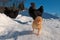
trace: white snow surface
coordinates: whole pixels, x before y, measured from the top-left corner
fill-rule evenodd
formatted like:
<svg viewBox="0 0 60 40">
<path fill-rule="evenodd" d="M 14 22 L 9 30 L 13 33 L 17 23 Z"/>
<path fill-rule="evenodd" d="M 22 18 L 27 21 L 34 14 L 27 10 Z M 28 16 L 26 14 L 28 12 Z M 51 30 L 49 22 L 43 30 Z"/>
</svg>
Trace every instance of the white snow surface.
<svg viewBox="0 0 60 40">
<path fill-rule="evenodd" d="M 52 19 L 44 19 L 43 17 L 43 25 L 42 23 L 43 27 L 42 25 L 43 29 L 42 27 L 42 33 L 38 36 L 36 36 L 36 35 L 32 33 L 32 23 L 33 19 L 30 17 L 21 15 L 21 14 L 18 15 L 16 19 L 12 19 L 5 15 L 6 14 L 1 14 L 0 12 L 0 40 L 60 40 L 60 23 L 59 19 L 55 19 L 51 18 Z"/>
</svg>

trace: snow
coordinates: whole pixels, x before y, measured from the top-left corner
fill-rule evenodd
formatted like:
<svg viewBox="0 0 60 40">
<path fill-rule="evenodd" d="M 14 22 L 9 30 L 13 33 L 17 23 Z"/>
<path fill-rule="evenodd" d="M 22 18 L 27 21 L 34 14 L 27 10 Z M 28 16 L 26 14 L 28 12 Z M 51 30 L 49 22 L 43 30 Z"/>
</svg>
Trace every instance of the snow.
<svg viewBox="0 0 60 40">
<path fill-rule="evenodd" d="M 7 32 L 13 31 L 14 29 L 15 27 L 16 29 L 17 25 L 21 25 L 19 24 L 11 19 L 11 18 L 8 17 L 4 14 L 0 14 L 0 27 L 1 31 L 0 29 L 0 34 L 1 36 L 4 32 L 4 36 Z"/>
<path fill-rule="evenodd" d="M 43 29 L 42 27 L 42 33 L 38 36 L 36 36 L 36 35 L 32 33 L 32 23 L 33 19 L 31 17 L 20 14 L 18 15 L 16 19 L 12 19 L 7 16 L 3 13 L 2 15 L 0 12 L 0 40 L 60 40 L 60 23 L 59 19 L 54 19 L 52 18 L 48 19 L 50 18 L 47 19 L 43 18 L 43 25 L 42 23 L 43 27 L 42 25 Z M 24 14 L 26 11 L 21 12 Z"/>
<path fill-rule="evenodd" d="M 15 20 L 17 20 L 23 22 L 27 22 L 32 20 L 32 18 L 30 17 L 20 15 L 19 14 Z"/>
</svg>

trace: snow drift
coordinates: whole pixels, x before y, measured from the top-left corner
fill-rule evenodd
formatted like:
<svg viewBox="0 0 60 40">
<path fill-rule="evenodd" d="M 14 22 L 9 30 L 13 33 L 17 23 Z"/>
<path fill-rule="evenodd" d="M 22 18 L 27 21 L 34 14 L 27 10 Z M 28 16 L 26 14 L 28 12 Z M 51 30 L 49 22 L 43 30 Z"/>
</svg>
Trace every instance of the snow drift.
<svg viewBox="0 0 60 40">
<path fill-rule="evenodd" d="M 14 21 L 3 13 L 1 14 L 0 12 L 0 36 L 3 35 L 7 34 L 9 32 L 14 30 L 14 28 L 18 27 L 15 25 L 20 25 L 20 24 Z"/>
<path fill-rule="evenodd" d="M 43 28 L 42 28 L 42 32 L 41 35 L 39 35 L 38 37 L 31 32 L 32 31 L 32 27 L 31 27 L 32 21 L 34 20 L 32 18 L 28 16 L 25 16 L 25 15 L 19 14 L 16 19 L 12 19 L 8 17 L 5 14 L 0 14 L 0 28 L 1 30 L 0 30 L 0 40 L 60 40 L 60 22 L 59 19 L 49 18 L 48 19 L 43 18 Z M 24 13 L 27 14 L 25 13 L 26 11 L 21 12 L 24 14 Z M 9 34 L 8 33 L 9 33 Z M 8 35 L 7 34 L 8 34 Z M 2 36 L 3 35 L 3 36 Z"/>
</svg>

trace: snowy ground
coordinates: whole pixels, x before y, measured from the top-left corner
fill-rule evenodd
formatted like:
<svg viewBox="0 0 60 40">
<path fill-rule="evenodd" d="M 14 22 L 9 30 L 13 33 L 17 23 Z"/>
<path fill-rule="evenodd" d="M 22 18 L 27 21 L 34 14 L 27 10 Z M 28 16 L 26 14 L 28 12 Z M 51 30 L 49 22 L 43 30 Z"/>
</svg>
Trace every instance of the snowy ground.
<svg viewBox="0 0 60 40">
<path fill-rule="evenodd" d="M 12 19 L 3 14 L 0 13 L 0 40 L 60 40 L 60 20 L 58 19 L 49 18 L 51 19 L 44 19 L 43 17 L 43 25 L 42 23 L 43 26 L 41 35 L 37 36 L 32 33 L 32 29 L 31 25 L 33 20 L 32 18 L 28 16 L 24 16 L 20 14 L 18 15 L 16 19 Z"/>
</svg>

